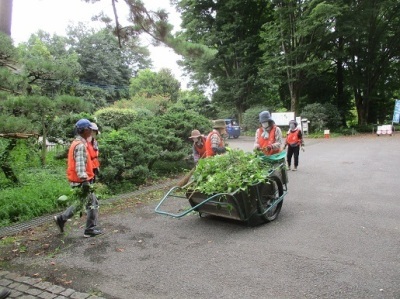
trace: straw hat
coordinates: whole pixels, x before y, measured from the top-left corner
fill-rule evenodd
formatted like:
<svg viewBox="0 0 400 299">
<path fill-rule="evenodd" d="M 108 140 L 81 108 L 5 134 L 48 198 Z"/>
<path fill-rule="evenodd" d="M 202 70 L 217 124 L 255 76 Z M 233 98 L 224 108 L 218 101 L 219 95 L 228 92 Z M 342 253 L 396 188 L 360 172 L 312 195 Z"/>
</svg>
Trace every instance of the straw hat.
<svg viewBox="0 0 400 299">
<path fill-rule="evenodd" d="M 214 129 L 221 128 L 225 129 L 226 128 L 226 124 L 224 120 L 223 119 L 220 119 L 213 121 L 213 127 Z"/>
<path fill-rule="evenodd" d="M 191 132 L 191 136 L 188 138 L 197 138 L 203 136 L 200 132 L 199 130 L 194 130 Z"/>
</svg>

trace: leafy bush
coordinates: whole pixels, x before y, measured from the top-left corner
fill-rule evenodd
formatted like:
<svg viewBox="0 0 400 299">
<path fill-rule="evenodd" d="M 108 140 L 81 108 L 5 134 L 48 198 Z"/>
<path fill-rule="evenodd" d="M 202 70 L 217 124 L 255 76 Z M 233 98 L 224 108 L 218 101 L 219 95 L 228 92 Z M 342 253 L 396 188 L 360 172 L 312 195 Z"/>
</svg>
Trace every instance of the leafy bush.
<svg viewBox="0 0 400 299">
<path fill-rule="evenodd" d="M 175 111 L 175 112 L 184 111 L 190 110 L 195 112 L 198 114 L 210 119 L 217 119 L 217 107 L 205 96 L 203 92 L 196 90 L 186 90 L 180 92 L 179 98 L 177 102 L 169 109 L 169 113 Z"/>
<path fill-rule="evenodd" d="M 190 136 L 192 130 L 195 129 L 199 130 L 202 134 L 206 135 L 210 132 L 212 128 L 212 124 L 210 120 L 203 116 L 195 112 L 190 110 L 177 112 L 173 108 L 169 112 L 159 117 L 154 120 L 157 124 L 157 126 L 162 127 L 166 129 L 171 131 L 175 136 L 181 139 L 191 141 L 187 138 Z"/>
<path fill-rule="evenodd" d="M 37 133 L 39 132 L 39 128 L 33 124 L 32 125 L 32 121 L 24 117 L 16 117 L 11 115 L 7 115 L 3 114 L 5 115 L 0 115 L 0 122 L 1 124 L 0 133 Z"/>
<path fill-rule="evenodd" d="M 157 175 L 155 165 L 162 165 L 158 162 L 176 162 L 180 161 L 191 152 L 191 143 L 188 138 L 192 130 L 196 128 L 205 132 L 211 129 L 211 125 L 209 120 L 191 111 L 176 113 L 171 112 L 160 116 L 146 118 L 140 121 L 134 122 L 119 130 L 110 132 L 103 134 L 99 142 L 101 150 L 100 154 L 101 168 L 100 179 L 104 183 L 110 186 L 131 184 L 136 185 L 143 183 L 148 178 Z M 165 173 L 165 168 L 159 170 Z"/>
<path fill-rule="evenodd" d="M 99 110 L 95 112 L 95 116 L 98 122 L 107 130 L 118 130 L 127 126 L 136 121 L 139 121 L 144 118 L 151 116 L 152 114 L 151 112 L 144 109 L 136 110 L 132 109 L 118 108 L 107 107 L 109 108 L 104 108 Z"/>
<path fill-rule="evenodd" d="M 241 126 L 242 126 L 244 130 L 249 131 L 256 131 L 260 124 L 259 121 L 259 113 L 266 110 L 269 111 L 269 109 L 262 106 L 256 106 L 246 110 L 243 114 L 243 118 Z"/>
<path fill-rule="evenodd" d="M 100 177 L 102 182 L 108 185 L 111 189 L 116 190 L 116 186 L 129 182 L 134 185 L 143 183 L 149 175 L 149 166 L 159 155 L 161 151 L 160 147 L 156 145 L 148 139 L 144 139 L 140 136 L 136 134 L 132 134 L 131 131 L 123 130 L 118 131 L 113 131 L 103 136 L 101 140 L 101 158 Z"/>
<path fill-rule="evenodd" d="M 354 126 L 355 130 L 356 130 L 361 133 L 371 133 L 375 130 L 376 132 L 377 126 L 372 124 L 371 124 L 369 125 L 360 125 Z"/>
<path fill-rule="evenodd" d="M 129 100 L 124 100 L 115 102 L 113 106 L 119 108 L 127 108 L 136 110 L 141 109 L 147 110 L 154 114 L 163 114 L 170 103 L 170 98 L 160 95 L 154 95 L 149 98 L 142 94 L 137 94 Z"/>
<path fill-rule="evenodd" d="M 340 127 L 341 123 L 341 119 L 340 114 L 336 106 L 328 103 L 326 104 L 315 103 L 311 104 L 305 106 L 301 114 L 302 118 L 306 118 L 310 121 L 309 125 L 310 127 L 310 131 L 315 131 L 319 132 L 325 129 L 335 130 Z"/>
<path fill-rule="evenodd" d="M 40 167 L 40 158 L 39 147 L 37 143 L 37 138 L 29 138 L 27 139 L 21 139 L 17 141 L 17 144 L 10 154 L 10 161 L 13 168 L 15 172 L 20 172 L 27 168 L 32 167 Z"/>
</svg>

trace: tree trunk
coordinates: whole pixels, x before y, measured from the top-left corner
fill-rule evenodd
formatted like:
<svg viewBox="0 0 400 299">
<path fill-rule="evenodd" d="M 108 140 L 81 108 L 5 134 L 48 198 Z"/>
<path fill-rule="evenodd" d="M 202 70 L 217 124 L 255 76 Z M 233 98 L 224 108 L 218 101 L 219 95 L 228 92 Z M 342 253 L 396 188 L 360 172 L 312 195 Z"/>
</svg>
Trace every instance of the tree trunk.
<svg viewBox="0 0 400 299">
<path fill-rule="evenodd" d="M 298 116 L 300 112 L 299 111 L 299 98 L 301 85 L 296 82 L 289 82 L 289 87 L 291 103 L 290 109 L 291 109 L 290 111 L 294 112 L 296 116 Z"/>
<path fill-rule="evenodd" d="M 339 53 L 338 58 L 336 64 L 336 69 L 337 91 L 337 101 L 336 103 L 340 113 L 342 125 L 346 126 L 346 107 L 344 91 L 344 77 L 343 64 L 342 55 L 344 46 L 343 37 L 339 37 L 338 42 L 338 47 Z"/>
<path fill-rule="evenodd" d="M 356 107 L 357 111 L 358 119 L 358 125 L 364 125 L 366 124 L 367 116 L 367 109 L 366 100 L 360 93 L 356 93 L 355 96 Z"/>
<path fill-rule="evenodd" d="M 13 0 L 0 0 L 0 31 L 3 32 L 9 36 L 11 36 L 12 13 Z"/>
<path fill-rule="evenodd" d="M 41 165 L 44 167 L 46 164 L 47 146 L 46 147 L 47 141 L 47 129 L 45 121 L 45 117 L 42 117 L 42 121 L 41 119 L 43 131 L 42 137 L 43 136 L 41 152 Z"/>
<path fill-rule="evenodd" d="M 9 143 L 4 151 L 0 156 L 0 167 L 4 173 L 7 179 L 11 181 L 15 184 L 19 184 L 19 181 L 12 168 L 9 163 L 10 159 L 10 154 L 11 152 L 15 147 L 17 143 L 17 139 L 11 139 L 10 138 Z"/>
</svg>

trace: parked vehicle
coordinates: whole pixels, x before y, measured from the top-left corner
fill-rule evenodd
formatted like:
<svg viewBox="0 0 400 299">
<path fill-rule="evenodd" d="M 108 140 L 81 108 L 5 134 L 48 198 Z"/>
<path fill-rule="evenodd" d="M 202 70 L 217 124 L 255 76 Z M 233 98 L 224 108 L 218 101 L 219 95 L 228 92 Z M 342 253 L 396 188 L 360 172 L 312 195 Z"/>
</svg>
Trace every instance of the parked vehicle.
<svg viewBox="0 0 400 299">
<path fill-rule="evenodd" d="M 237 121 L 233 119 L 225 119 L 226 126 L 226 130 L 228 134 L 228 138 L 233 138 L 237 139 L 240 135 L 241 129 Z"/>
</svg>

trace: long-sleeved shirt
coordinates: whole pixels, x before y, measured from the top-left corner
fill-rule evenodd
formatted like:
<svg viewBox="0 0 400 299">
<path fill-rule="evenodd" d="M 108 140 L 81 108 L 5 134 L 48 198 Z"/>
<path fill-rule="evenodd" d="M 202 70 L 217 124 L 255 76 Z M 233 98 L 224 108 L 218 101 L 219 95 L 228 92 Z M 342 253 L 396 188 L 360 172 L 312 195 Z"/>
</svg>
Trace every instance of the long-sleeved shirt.
<svg viewBox="0 0 400 299">
<path fill-rule="evenodd" d="M 221 154 L 226 152 L 226 150 L 225 146 L 220 147 L 221 140 L 223 143 L 223 139 L 220 136 L 217 130 L 214 129 L 213 132 L 209 133 L 211 134 L 210 138 L 211 138 L 211 147 L 215 154 Z M 215 134 L 213 134 L 211 133 L 215 132 Z"/>
</svg>

